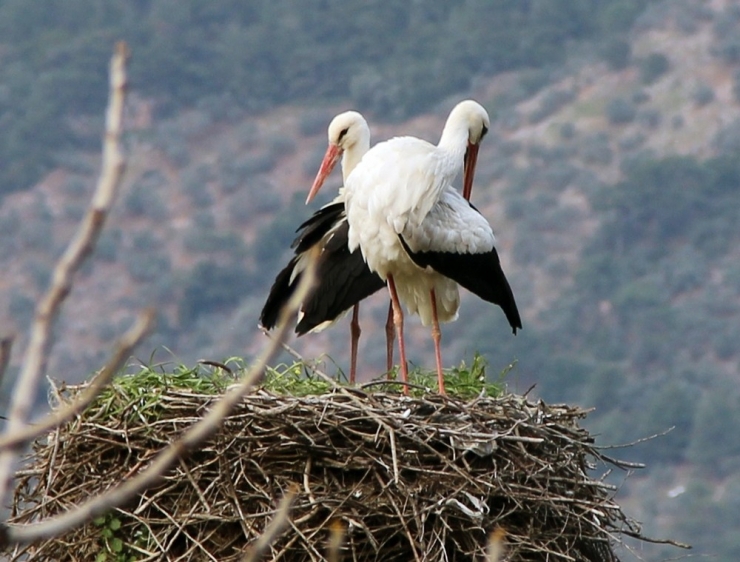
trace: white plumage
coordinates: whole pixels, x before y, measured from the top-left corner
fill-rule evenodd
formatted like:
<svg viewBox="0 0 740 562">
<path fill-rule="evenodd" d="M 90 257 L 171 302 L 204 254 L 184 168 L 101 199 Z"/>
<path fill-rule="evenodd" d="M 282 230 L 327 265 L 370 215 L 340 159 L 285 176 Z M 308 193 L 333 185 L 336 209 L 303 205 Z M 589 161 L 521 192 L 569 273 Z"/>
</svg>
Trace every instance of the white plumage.
<svg viewBox="0 0 740 562">
<path fill-rule="evenodd" d="M 447 225 L 458 222 L 450 212 L 458 198 L 469 210 L 469 205 L 450 185 L 461 168 L 469 143 L 476 146 L 489 124 L 488 114 L 478 103 L 468 100 L 457 105 L 449 115 L 438 146 L 414 137 L 398 137 L 379 144 L 369 150 L 345 181 L 345 203 L 349 225 L 349 251 L 360 248 L 369 268 L 386 281 L 390 273 L 395 280 L 400 301 L 411 312 L 419 315 L 425 327 L 433 323 L 430 291 L 435 289 L 438 317 L 441 322 L 456 320 L 459 307 L 459 292 L 455 282 L 433 271 L 423 271 L 415 265 L 402 246 L 397 235 L 402 234 L 410 240 L 426 237 L 430 249 L 448 237 L 462 236 L 467 227 L 464 223 L 458 225 L 458 233 L 447 232 Z M 446 192 L 444 202 L 439 201 Z"/>
<path fill-rule="evenodd" d="M 407 226 L 401 234 L 408 245 L 415 252 L 444 252 L 462 254 L 477 254 L 490 252 L 495 246 L 495 237 L 490 225 L 482 215 L 474 210 L 458 191 L 448 186 L 422 222 L 418 227 L 414 228 Z"/>
</svg>

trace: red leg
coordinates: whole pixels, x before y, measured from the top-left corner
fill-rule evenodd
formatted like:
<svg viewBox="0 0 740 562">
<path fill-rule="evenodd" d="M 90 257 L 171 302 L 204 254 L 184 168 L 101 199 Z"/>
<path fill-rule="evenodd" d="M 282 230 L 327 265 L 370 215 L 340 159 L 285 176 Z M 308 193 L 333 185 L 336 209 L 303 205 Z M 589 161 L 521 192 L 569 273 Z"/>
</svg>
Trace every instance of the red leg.
<svg viewBox="0 0 740 562">
<path fill-rule="evenodd" d="M 392 275 L 388 275 L 388 285 L 391 296 L 391 300 L 393 311 L 394 324 L 398 335 L 401 375 L 401 379 L 404 383 L 408 383 L 408 370 L 403 332 L 403 315 Z M 404 385 L 403 392 L 409 394 L 408 386 Z"/>
<path fill-rule="evenodd" d="M 387 370 L 388 376 L 390 376 L 390 372 L 393 366 L 393 351 L 395 336 L 395 331 L 393 313 L 393 305 L 392 301 L 389 301 L 388 315 L 385 330 L 386 330 L 387 364 Z"/>
<path fill-rule="evenodd" d="M 361 329 L 359 323 L 359 303 L 353 307 L 352 321 L 350 325 L 351 337 L 351 357 L 350 370 L 349 383 L 353 385 L 355 384 L 357 365 L 358 344 L 361 332 Z"/>
<path fill-rule="evenodd" d="M 442 395 L 446 395 L 442 365 L 440 344 L 441 340 L 441 333 L 439 325 L 437 310 L 436 297 L 434 289 L 432 289 L 430 293 L 433 319 L 432 332 L 432 337 L 434 342 L 439 392 Z"/>
</svg>

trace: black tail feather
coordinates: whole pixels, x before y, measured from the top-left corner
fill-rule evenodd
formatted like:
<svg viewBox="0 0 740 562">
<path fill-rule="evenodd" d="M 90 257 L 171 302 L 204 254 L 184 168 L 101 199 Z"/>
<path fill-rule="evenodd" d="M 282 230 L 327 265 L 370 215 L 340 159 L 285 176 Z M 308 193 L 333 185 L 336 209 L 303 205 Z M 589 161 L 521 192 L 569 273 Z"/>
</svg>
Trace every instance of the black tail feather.
<svg viewBox="0 0 740 562">
<path fill-rule="evenodd" d="M 319 284 L 302 308 L 303 316 L 295 329 L 298 335 L 303 335 L 324 322 L 335 320 L 356 304 L 384 287 L 385 283 L 378 275 L 370 271 L 359 250 L 350 253 L 347 245 L 348 225 L 345 220 L 325 247 L 318 270 Z"/>
</svg>

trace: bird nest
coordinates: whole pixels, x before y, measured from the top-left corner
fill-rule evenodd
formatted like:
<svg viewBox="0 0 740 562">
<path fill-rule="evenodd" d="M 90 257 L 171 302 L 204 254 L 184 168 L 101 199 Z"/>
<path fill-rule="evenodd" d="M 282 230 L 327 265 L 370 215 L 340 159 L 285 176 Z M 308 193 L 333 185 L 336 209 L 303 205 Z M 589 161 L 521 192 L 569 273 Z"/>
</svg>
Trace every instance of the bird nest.
<svg viewBox="0 0 740 562">
<path fill-rule="evenodd" d="M 500 527 L 506 533 L 506 560 L 616 561 L 613 548 L 623 534 L 640 535 L 636 523 L 627 518 L 613 499 L 613 488 L 594 475 L 595 464 L 607 471 L 612 463 L 594 447 L 593 439 L 578 423 L 587 413 L 579 408 L 535 402 L 513 394 L 467 400 L 431 395 L 410 398 L 390 393 L 339 388 L 322 395 L 290 396 L 257 389 L 225 421 L 214 438 L 186 456 L 156 485 L 125 506 L 60 537 L 18 549 L 10 559 L 62 561 L 120 560 L 240 560 L 274 518 L 279 502 L 286 494 L 294 496 L 285 526 L 268 546 L 269 560 L 325 560 L 333 532 L 342 529 L 341 544 L 331 558 L 346 560 L 483 560 L 490 532 Z M 217 398 L 218 388 L 184 388 L 170 382 L 137 390 L 117 383 L 81 416 L 39 441 L 20 473 L 11 522 L 20 525 L 58 514 L 123 481 L 149 463 L 158 452 L 199 419 Z"/>
</svg>

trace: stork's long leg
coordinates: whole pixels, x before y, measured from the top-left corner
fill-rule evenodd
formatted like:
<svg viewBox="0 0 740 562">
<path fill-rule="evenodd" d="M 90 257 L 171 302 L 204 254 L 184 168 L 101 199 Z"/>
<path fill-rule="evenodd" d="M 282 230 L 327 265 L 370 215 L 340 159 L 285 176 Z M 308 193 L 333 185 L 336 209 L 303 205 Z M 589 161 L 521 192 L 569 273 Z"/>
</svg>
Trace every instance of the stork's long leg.
<svg viewBox="0 0 740 562">
<path fill-rule="evenodd" d="M 358 344 L 361 333 L 361 329 L 359 323 L 359 303 L 354 305 L 353 310 L 352 318 L 350 326 L 351 338 L 351 357 L 349 383 L 351 384 L 355 384 L 357 364 Z"/>
<path fill-rule="evenodd" d="M 436 295 L 435 291 L 433 288 L 430 292 L 433 319 L 432 332 L 432 337 L 434 342 L 438 382 L 439 393 L 443 395 L 446 394 L 444 382 L 444 377 L 442 367 L 441 350 L 440 346 L 441 338 L 441 331 L 439 325 L 437 310 Z"/>
<path fill-rule="evenodd" d="M 389 303 L 388 315 L 385 328 L 386 334 L 387 360 L 387 370 L 388 376 L 390 376 L 390 372 L 393 366 L 393 351 L 395 336 L 395 331 L 393 315 L 393 303 L 391 300 Z"/>
<path fill-rule="evenodd" d="M 401 378 L 404 383 L 408 383 L 408 370 L 403 332 L 403 315 L 392 275 L 389 274 L 387 278 L 389 290 L 391 295 L 391 302 L 393 310 L 393 315 L 394 323 L 398 336 L 399 350 L 401 365 Z M 409 394 L 408 386 L 404 384 L 403 393 Z"/>
</svg>

